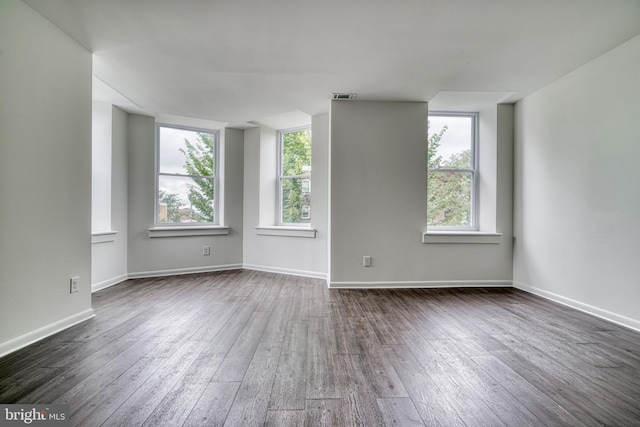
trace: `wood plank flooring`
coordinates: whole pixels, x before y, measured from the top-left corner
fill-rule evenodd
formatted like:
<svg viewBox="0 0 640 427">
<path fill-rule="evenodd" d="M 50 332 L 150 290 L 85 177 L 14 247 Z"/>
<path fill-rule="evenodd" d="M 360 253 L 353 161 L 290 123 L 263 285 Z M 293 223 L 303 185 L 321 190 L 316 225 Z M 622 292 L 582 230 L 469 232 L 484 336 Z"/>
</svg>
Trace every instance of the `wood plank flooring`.
<svg viewBox="0 0 640 427">
<path fill-rule="evenodd" d="M 74 426 L 382 426 L 640 426 L 640 334 L 574 310 L 513 289 L 329 290 L 321 280 L 251 271 L 226 272 L 131 280 L 92 295 L 96 317 L 0 359 L 0 403 L 68 403 Z"/>
</svg>

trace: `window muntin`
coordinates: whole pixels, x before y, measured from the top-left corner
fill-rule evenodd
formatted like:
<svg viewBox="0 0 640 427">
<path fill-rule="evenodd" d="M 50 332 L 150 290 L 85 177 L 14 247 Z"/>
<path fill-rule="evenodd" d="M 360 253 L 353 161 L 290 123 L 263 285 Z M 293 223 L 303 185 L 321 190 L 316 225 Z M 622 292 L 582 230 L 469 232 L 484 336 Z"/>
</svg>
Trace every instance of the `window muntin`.
<svg viewBox="0 0 640 427">
<path fill-rule="evenodd" d="M 427 204 L 427 223 L 429 229 L 444 230 L 477 230 L 477 183 L 478 179 L 477 160 L 477 129 L 478 113 L 461 113 L 435 112 L 429 114 L 428 165 Z"/>
<path fill-rule="evenodd" d="M 218 151 L 218 131 L 163 125 L 156 125 L 156 202 L 155 223 L 159 225 L 196 225 L 201 224 L 218 225 L 218 208 L 216 196 L 218 192 L 217 165 Z"/>
<path fill-rule="evenodd" d="M 283 130 L 278 132 L 278 200 L 277 225 L 293 225 L 300 226 L 309 225 L 311 221 L 311 131 L 308 127 Z"/>
</svg>

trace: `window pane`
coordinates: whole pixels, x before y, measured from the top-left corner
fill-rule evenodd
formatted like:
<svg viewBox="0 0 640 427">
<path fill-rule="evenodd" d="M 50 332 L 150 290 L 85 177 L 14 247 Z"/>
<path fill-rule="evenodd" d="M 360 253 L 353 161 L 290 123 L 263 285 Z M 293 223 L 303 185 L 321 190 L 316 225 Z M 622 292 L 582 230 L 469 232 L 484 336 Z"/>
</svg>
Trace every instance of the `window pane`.
<svg viewBox="0 0 640 427">
<path fill-rule="evenodd" d="M 164 127 L 159 127 L 159 172 L 164 173 L 173 173 L 189 175 L 193 175 L 214 176 L 215 133 L 210 133 Z"/>
<path fill-rule="evenodd" d="M 468 116 L 440 116 L 434 115 L 429 117 L 429 142 L 428 165 L 430 169 L 443 168 L 473 168 L 472 156 L 473 134 L 473 118 Z"/>
<path fill-rule="evenodd" d="M 282 178 L 282 223 L 309 223 L 311 219 L 310 209 L 311 203 L 311 192 L 303 192 L 303 181 L 309 178 Z"/>
<path fill-rule="evenodd" d="M 311 129 L 305 129 L 303 130 L 289 132 L 282 134 L 282 176 L 294 176 L 308 174 L 311 172 Z"/>
<path fill-rule="evenodd" d="M 158 223 L 214 222 L 214 179 L 210 178 L 193 178 L 169 176 L 161 176 L 159 178 L 158 209 Z"/>
<path fill-rule="evenodd" d="M 427 217 L 429 226 L 456 227 L 470 227 L 472 224 L 472 173 L 466 172 L 444 172 L 432 171 L 428 173 L 428 185 L 427 194 L 428 198 Z"/>
</svg>

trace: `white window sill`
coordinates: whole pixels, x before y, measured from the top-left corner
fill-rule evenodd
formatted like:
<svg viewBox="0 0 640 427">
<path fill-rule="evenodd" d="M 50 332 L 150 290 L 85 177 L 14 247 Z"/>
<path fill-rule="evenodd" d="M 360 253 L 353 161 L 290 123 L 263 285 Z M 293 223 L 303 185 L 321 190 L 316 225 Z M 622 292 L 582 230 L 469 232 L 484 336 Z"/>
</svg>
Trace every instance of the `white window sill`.
<svg viewBox="0 0 640 427">
<path fill-rule="evenodd" d="M 424 244 L 499 244 L 501 241 L 502 233 L 496 233 L 476 231 L 466 231 L 462 232 L 452 231 L 429 231 L 423 232 L 422 239 Z"/>
<path fill-rule="evenodd" d="M 114 242 L 116 238 L 117 231 L 105 231 L 103 232 L 93 232 L 91 235 L 91 243 L 93 244 L 104 243 Z"/>
<path fill-rule="evenodd" d="M 221 226 L 175 226 L 173 227 L 156 227 L 148 229 L 148 234 L 150 238 L 167 237 L 203 236 L 214 235 L 229 235 L 229 227 Z"/>
<path fill-rule="evenodd" d="M 276 236 L 291 237 L 312 238 L 316 238 L 316 229 L 312 228 L 295 227 L 277 226 L 260 226 L 256 228 L 257 235 Z"/>
</svg>

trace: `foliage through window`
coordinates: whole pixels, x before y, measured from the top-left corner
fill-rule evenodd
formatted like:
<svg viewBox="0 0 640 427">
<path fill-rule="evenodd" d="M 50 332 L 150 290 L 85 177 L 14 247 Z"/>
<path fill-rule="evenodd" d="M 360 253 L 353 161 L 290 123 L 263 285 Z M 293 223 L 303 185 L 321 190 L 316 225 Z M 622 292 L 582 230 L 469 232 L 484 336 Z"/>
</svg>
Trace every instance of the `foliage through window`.
<svg viewBox="0 0 640 427">
<path fill-rule="evenodd" d="M 427 217 L 429 228 L 454 229 L 476 229 L 476 204 L 477 170 L 475 157 L 477 141 L 477 113 L 430 113 L 429 118 L 428 154 Z"/>
<path fill-rule="evenodd" d="M 217 148 L 218 132 L 176 127 L 163 125 L 157 125 L 156 137 L 157 161 L 156 224 L 195 224 L 200 223 L 217 224 L 216 200 L 217 184 Z"/>
<path fill-rule="evenodd" d="M 299 128 L 297 129 L 285 130 L 278 133 L 279 162 L 278 173 L 279 225 L 298 225 L 309 224 L 311 220 L 311 128 Z"/>
</svg>

